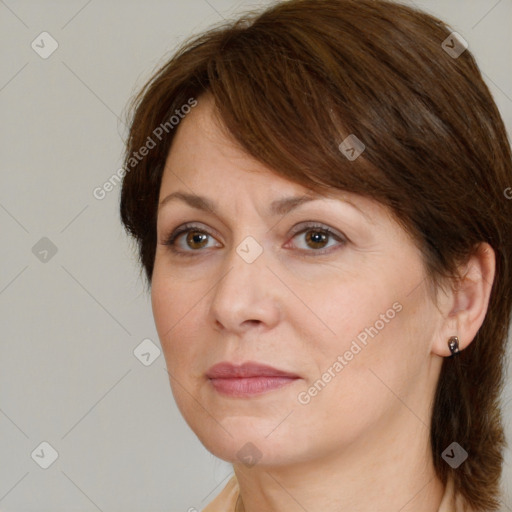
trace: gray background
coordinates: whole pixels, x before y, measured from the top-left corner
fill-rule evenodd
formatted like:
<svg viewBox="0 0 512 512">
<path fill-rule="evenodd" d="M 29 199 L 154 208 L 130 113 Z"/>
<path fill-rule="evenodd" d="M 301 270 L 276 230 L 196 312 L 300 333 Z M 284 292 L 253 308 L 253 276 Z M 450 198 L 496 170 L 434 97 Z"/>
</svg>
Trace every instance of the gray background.
<svg viewBox="0 0 512 512">
<path fill-rule="evenodd" d="M 270 3 L 227 0 L 132 1 L 18 1 L 0 1 L 1 68 L 0 72 L 1 150 L 0 223 L 1 227 L 0 314 L 2 328 L 0 367 L 0 511 L 186 511 L 193 507 L 200 509 L 218 493 L 232 471 L 230 465 L 209 455 L 182 419 L 172 399 L 162 354 L 146 367 L 133 354 L 134 349 L 147 337 L 159 346 L 150 306 L 136 263 L 134 248 L 123 233 L 118 216 L 119 185 L 99 201 L 92 194 L 121 166 L 126 106 L 130 97 L 186 37 L 247 8 Z M 416 0 L 415 4 L 442 18 L 464 36 L 477 59 L 510 132 L 512 128 L 512 0 Z M 59 43 L 56 52 L 44 60 L 30 45 L 45 30 Z M 502 511 L 512 511 L 512 483 L 511 454 L 508 450 L 503 483 L 507 495 Z M 56 461 L 46 470 L 37 465 L 51 454 L 38 446 L 45 440 L 59 453 Z M 508 439 L 512 438 L 510 377 L 505 394 Z M 47 241 L 39 242 L 46 236 L 58 250 L 53 256 Z"/>
</svg>

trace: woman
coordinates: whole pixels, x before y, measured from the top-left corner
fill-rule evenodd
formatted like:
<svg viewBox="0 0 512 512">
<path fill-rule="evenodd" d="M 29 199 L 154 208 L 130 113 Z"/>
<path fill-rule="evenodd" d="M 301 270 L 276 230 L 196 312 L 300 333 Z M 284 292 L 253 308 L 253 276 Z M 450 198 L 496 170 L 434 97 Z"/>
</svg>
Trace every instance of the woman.
<svg viewBox="0 0 512 512">
<path fill-rule="evenodd" d="M 213 29 L 189 42 L 152 78 L 136 98 L 126 156 L 120 211 L 124 225 L 137 241 L 141 263 L 150 286 L 155 321 L 166 360 L 173 395 L 187 423 L 211 453 L 233 464 L 235 474 L 205 511 L 464 511 L 497 510 L 505 440 L 499 404 L 511 303 L 512 211 L 504 192 L 512 183 L 512 160 L 503 122 L 464 40 L 442 22 L 418 10 L 382 0 L 291 0 L 268 8 L 265 12 Z"/>
</svg>

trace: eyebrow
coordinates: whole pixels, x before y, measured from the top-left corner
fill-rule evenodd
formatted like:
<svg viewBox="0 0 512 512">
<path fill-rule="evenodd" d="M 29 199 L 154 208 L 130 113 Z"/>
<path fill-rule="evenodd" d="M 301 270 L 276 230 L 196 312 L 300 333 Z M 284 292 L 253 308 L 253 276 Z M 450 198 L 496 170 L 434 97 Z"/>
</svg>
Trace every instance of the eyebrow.
<svg viewBox="0 0 512 512">
<path fill-rule="evenodd" d="M 174 192 L 163 198 L 158 207 L 159 210 L 169 202 L 175 200 L 180 200 L 186 203 L 193 208 L 199 210 L 216 212 L 217 208 L 214 202 L 205 197 L 192 194 L 188 194 L 184 192 Z M 309 196 L 299 196 L 285 197 L 281 199 L 277 199 L 270 204 L 269 213 L 274 216 L 281 215 L 286 215 L 287 213 L 304 204 L 321 198 L 321 196 Z"/>
<path fill-rule="evenodd" d="M 193 208 L 214 213 L 216 213 L 216 204 L 206 197 L 178 191 L 168 195 L 159 203 L 158 210 L 173 200 L 181 200 Z M 282 216 L 304 204 L 308 202 L 322 198 L 321 196 L 302 195 L 304 196 L 295 196 L 287 197 L 275 200 L 270 204 L 269 214 L 275 216 Z"/>
</svg>

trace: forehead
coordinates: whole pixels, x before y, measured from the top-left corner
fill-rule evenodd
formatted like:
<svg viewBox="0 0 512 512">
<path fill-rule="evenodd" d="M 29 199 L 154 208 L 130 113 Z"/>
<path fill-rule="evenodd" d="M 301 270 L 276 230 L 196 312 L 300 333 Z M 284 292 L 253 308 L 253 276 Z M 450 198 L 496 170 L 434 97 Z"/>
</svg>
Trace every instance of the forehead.
<svg viewBox="0 0 512 512">
<path fill-rule="evenodd" d="M 221 156 L 231 159 L 250 159 L 251 157 L 242 149 L 234 138 L 228 132 L 222 121 L 217 115 L 214 101 L 210 94 L 203 94 L 198 100 L 198 105 L 187 114 L 177 127 L 167 159 L 173 161 L 177 160 L 184 161 L 203 161 L 207 152 L 210 159 L 213 157 L 217 158 Z"/>
<path fill-rule="evenodd" d="M 314 187 L 307 187 L 281 176 L 247 153 L 231 135 L 216 114 L 215 105 L 210 95 L 204 95 L 199 98 L 198 105 L 180 122 L 165 163 L 160 195 L 167 189 L 178 185 L 199 186 L 203 189 L 225 188 L 243 181 L 246 185 L 264 182 L 271 188 L 269 192 L 274 189 L 285 190 L 291 193 L 301 193 L 314 192 Z"/>
<path fill-rule="evenodd" d="M 269 211 L 279 212 L 279 199 L 289 198 L 288 205 L 306 198 L 340 200 L 353 206 L 369 220 L 382 215 L 390 217 L 387 208 L 375 201 L 340 189 L 303 185 L 277 173 L 247 153 L 231 135 L 217 114 L 213 97 L 207 93 L 199 97 L 197 106 L 181 120 L 171 146 L 166 161 L 160 189 L 160 201 L 164 200 L 170 195 L 176 194 L 202 196 L 221 202 L 234 202 L 237 198 L 236 194 L 256 195 L 259 202 L 267 204 Z M 285 211 L 287 205 L 284 200 L 282 207 Z"/>
</svg>

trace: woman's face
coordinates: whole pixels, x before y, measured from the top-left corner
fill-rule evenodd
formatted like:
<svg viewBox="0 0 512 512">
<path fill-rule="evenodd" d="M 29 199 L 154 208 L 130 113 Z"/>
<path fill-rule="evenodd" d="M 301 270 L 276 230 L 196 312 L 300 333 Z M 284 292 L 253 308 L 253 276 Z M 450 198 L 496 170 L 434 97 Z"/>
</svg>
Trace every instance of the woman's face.
<svg viewBox="0 0 512 512">
<path fill-rule="evenodd" d="M 152 306 L 175 400 L 186 421 L 209 451 L 233 463 L 251 460 L 261 464 L 275 465 L 305 461 L 380 442 L 404 430 L 428 436 L 430 404 L 443 358 L 432 356 L 432 345 L 442 318 L 429 298 L 421 254 L 404 231 L 377 202 L 337 190 L 329 197 L 315 197 L 309 190 L 276 175 L 242 151 L 218 129 L 212 116 L 211 104 L 205 96 L 180 124 L 166 163 L 161 188 L 157 227 L 158 241 L 152 283 Z M 212 366 L 222 361 L 238 365 L 248 361 L 268 365 L 294 376 L 286 379 L 269 378 L 212 380 L 207 375 Z M 214 212 L 201 208 L 199 202 L 167 197 L 174 193 L 201 196 L 213 205 Z M 272 209 L 272 205 L 290 196 L 309 200 Z M 190 231 L 176 237 L 172 246 L 164 243 L 186 224 Z M 257 386 L 270 386 L 266 392 Z"/>
</svg>

